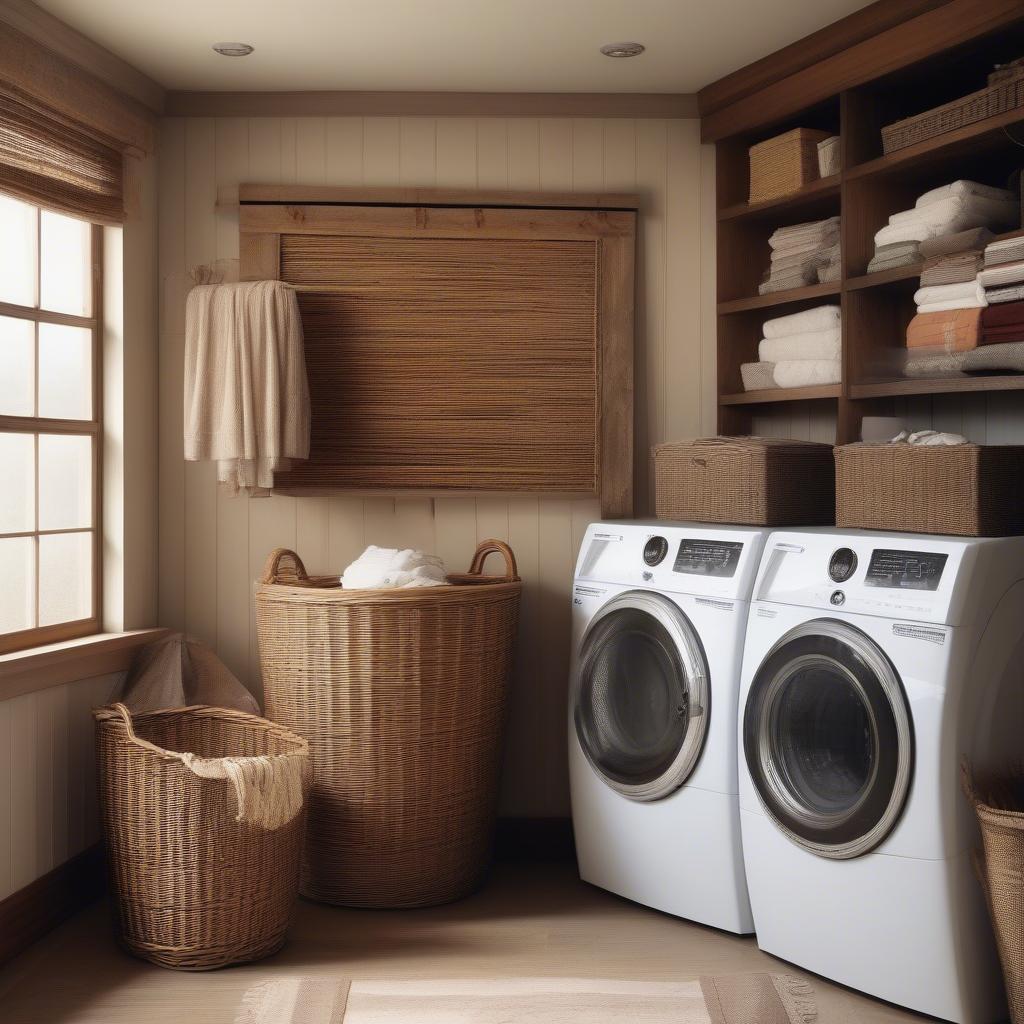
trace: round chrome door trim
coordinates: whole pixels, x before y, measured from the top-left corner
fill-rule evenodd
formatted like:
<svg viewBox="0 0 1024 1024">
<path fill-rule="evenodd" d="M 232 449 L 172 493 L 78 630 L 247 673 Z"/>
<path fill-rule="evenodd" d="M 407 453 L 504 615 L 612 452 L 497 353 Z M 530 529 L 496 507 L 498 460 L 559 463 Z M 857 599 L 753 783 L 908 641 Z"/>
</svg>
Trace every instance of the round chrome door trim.
<svg viewBox="0 0 1024 1024">
<path fill-rule="evenodd" d="M 684 613 L 667 598 L 651 591 L 633 590 L 622 593 L 606 603 L 593 617 L 581 639 L 577 666 L 573 675 L 571 696 L 576 739 L 590 766 L 601 780 L 611 788 L 632 800 L 647 802 L 665 797 L 682 786 L 695 767 L 702 751 L 708 727 L 711 695 L 705 656 L 699 638 Z M 582 731 L 580 715 L 580 699 L 585 679 L 593 668 L 600 646 L 592 641 L 607 617 L 624 610 L 638 610 L 651 616 L 669 635 L 679 662 L 688 699 L 685 708 L 686 722 L 682 742 L 672 762 L 662 774 L 649 782 L 629 783 L 610 777 L 594 759 Z"/>
<path fill-rule="evenodd" d="M 753 679 L 744 710 L 743 748 L 752 781 L 764 811 L 787 838 L 802 848 L 828 859 L 849 859 L 868 853 L 891 832 L 905 805 L 912 778 L 914 751 L 912 724 L 903 687 L 889 659 L 867 635 L 847 623 L 830 619 L 819 619 L 800 624 L 778 640 L 765 657 Z M 868 720 L 873 744 L 872 768 L 858 799 L 841 813 L 820 814 L 798 798 L 785 765 L 776 755 L 780 742 L 779 715 L 780 701 L 789 683 L 801 669 L 825 662 L 855 693 Z M 878 693 L 872 695 L 858 671 L 827 653 L 784 655 L 784 649 L 812 639 L 847 650 L 861 662 L 868 677 L 878 684 Z M 861 828 L 858 820 L 867 817 L 870 827 Z M 885 779 L 879 775 L 884 763 Z"/>
</svg>

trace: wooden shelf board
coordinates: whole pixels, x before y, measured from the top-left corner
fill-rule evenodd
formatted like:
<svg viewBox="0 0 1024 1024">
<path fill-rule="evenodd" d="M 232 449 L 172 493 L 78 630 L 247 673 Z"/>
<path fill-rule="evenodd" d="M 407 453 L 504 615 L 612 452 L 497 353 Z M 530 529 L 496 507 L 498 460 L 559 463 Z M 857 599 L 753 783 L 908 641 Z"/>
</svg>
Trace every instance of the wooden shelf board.
<svg viewBox="0 0 1024 1024">
<path fill-rule="evenodd" d="M 938 379 L 903 379 L 861 384 L 851 384 L 849 390 L 851 399 L 859 399 L 908 395 L 922 395 L 952 393 L 1018 390 L 1024 389 L 1024 375 L 1006 374 Z"/>
<path fill-rule="evenodd" d="M 765 404 L 798 401 L 838 398 L 841 393 L 841 385 L 835 384 L 796 388 L 785 388 L 757 390 L 719 395 L 719 405 L 730 405 Z"/>
<path fill-rule="evenodd" d="M 764 309 L 813 299 L 839 295 L 842 286 L 838 281 L 819 284 L 727 301 L 718 304 L 717 311 L 719 315 L 725 315 L 753 310 Z"/>
<path fill-rule="evenodd" d="M 844 291 L 853 291 L 882 286 L 912 280 L 919 278 L 922 268 L 920 262 L 904 266 L 849 278 L 844 281 Z"/>
<path fill-rule="evenodd" d="M 1024 121 L 1024 106 L 979 121 L 850 168 L 844 178 L 849 181 L 912 170 L 925 163 L 935 164 L 945 158 L 969 155 L 974 157 L 987 150 L 1013 147 L 1013 143 L 1004 130 Z"/>
<path fill-rule="evenodd" d="M 797 192 L 759 203 L 738 203 L 718 210 L 717 217 L 718 221 L 726 221 L 745 218 L 754 219 L 787 214 L 808 207 L 827 206 L 831 200 L 835 200 L 837 214 L 840 191 L 840 175 L 836 174 L 823 179 L 817 179 Z"/>
</svg>

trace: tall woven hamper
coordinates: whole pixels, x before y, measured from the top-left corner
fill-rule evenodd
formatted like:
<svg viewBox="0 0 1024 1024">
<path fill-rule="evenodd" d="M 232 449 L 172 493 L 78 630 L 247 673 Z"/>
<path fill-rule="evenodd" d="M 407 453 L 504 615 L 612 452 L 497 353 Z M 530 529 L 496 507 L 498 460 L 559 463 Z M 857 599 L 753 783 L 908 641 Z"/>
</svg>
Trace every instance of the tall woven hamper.
<svg viewBox="0 0 1024 1024">
<path fill-rule="evenodd" d="M 512 550 L 498 541 L 484 541 L 477 550 L 468 574 L 449 577 L 446 586 L 387 590 L 344 590 L 336 578 L 310 578 L 296 553 L 281 549 L 272 553 L 256 590 L 257 627 L 267 715 L 308 739 L 314 773 L 300 891 L 308 897 L 330 903 L 367 907 L 416 907 L 449 902 L 477 887 L 488 863 L 493 836 L 506 703 L 521 587 Z M 507 564 L 504 577 L 482 576 L 483 561 L 490 552 L 502 553 Z"/>
<path fill-rule="evenodd" d="M 309 783 L 308 745 L 299 736 L 270 721 L 237 711 L 204 706 L 169 709 L 132 716 L 122 704 L 95 710 L 101 812 L 118 938 L 127 951 L 163 967 L 199 971 L 258 959 L 276 952 L 284 942 L 298 892 L 300 850 L 303 838 L 305 793 Z"/>
</svg>

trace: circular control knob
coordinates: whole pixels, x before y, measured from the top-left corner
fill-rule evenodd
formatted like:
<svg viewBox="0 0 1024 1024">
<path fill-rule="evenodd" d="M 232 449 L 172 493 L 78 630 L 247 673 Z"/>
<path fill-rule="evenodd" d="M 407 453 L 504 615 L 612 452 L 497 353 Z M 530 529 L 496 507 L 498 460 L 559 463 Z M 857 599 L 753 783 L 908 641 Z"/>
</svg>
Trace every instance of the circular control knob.
<svg viewBox="0 0 1024 1024">
<path fill-rule="evenodd" d="M 849 548 L 839 548 L 831 556 L 828 568 L 829 577 L 835 582 L 841 583 L 850 579 L 856 570 L 858 562 L 855 552 Z"/>
<path fill-rule="evenodd" d="M 643 558 L 645 563 L 650 566 L 655 566 L 661 563 L 667 555 L 669 546 L 667 540 L 661 536 L 653 536 L 647 540 L 643 550 Z"/>
</svg>

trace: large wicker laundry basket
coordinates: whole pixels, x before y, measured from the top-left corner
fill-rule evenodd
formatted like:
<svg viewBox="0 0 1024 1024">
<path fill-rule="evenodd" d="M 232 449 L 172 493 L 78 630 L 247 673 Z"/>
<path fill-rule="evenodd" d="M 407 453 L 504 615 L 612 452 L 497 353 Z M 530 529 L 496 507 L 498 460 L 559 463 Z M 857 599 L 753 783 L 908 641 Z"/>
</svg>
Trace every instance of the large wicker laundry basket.
<svg viewBox="0 0 1024 1024">
<path fill-rule="evenodd" d="M 118 937 L 129 951 L 160 966 L 183 970 L 205 970 L 268 956 L 283 945 L 297 895 L 309 763 L 307 742 L 281 726 L 242 712 L 201 705 L 131 715 L 122 704 L 95 710 L 101 812 Z"/>
<path fill-rule="evenodd" d="M 492 843 L 506 703 L 521 587 L 512 550 L 498 541 L 485 541 L 477 550 L 468 574 L 448 577 L 449 585 L 410 589 L 344 590 L 336 578 L 309 578 L 297 554 L 281 549 L 271 554 L 255 595 L 266 714 L 309 740 L 313 774 L 301 892 L 324 902 L 367 907 L 414 907 L 453 901 L 476 887 L 486 869 Z M 501 552 L 507 563 L 504 577 L 482 576 L 482 566 L 489 552 Z"/>
</svg>

